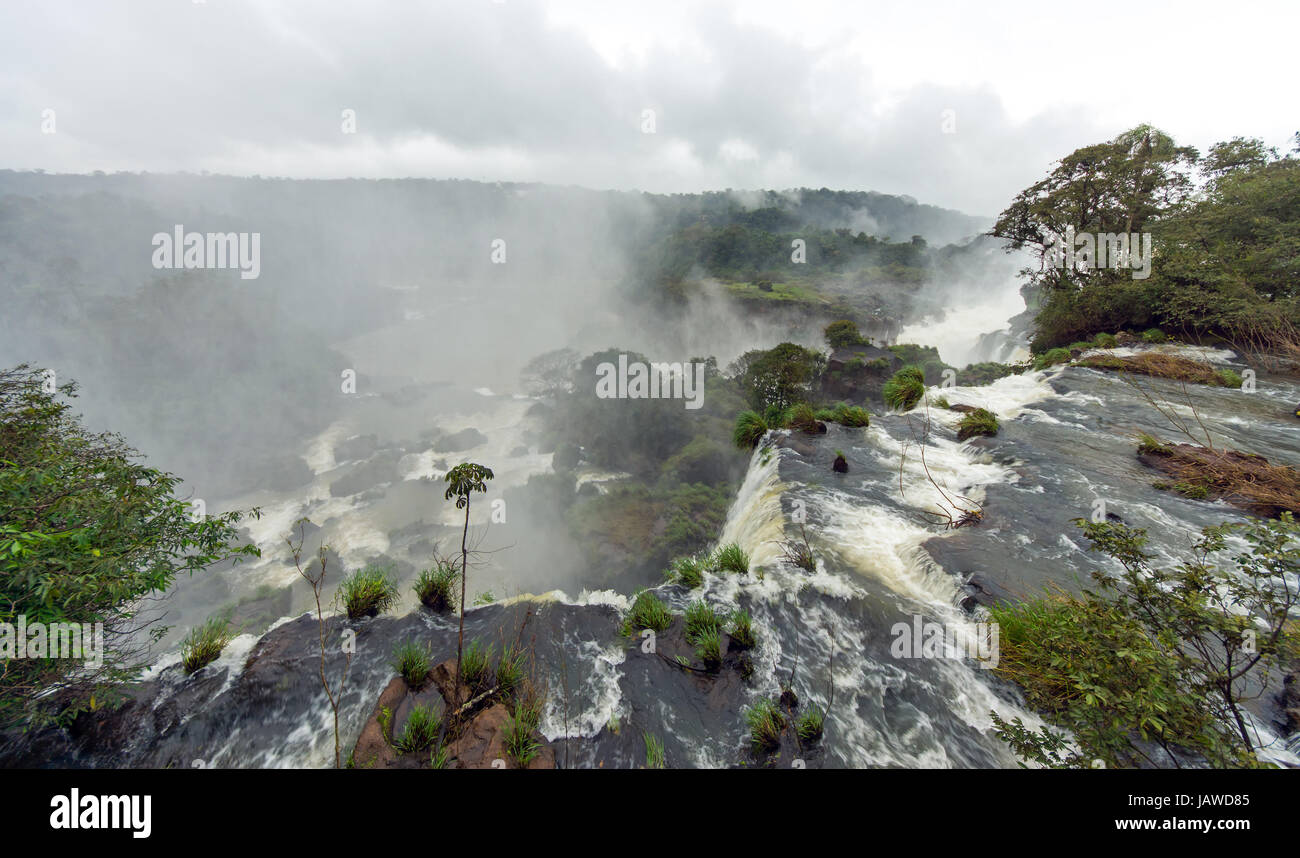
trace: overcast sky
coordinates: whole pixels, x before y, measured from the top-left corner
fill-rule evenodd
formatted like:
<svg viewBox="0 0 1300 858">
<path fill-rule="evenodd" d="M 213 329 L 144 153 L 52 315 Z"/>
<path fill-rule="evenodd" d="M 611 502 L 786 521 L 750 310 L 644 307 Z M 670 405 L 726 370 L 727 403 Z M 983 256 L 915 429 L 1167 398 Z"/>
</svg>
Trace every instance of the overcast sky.
<svg viewBox="0 0 1300 858">
<path fill-rule="evenodd" d="M 302 177 L 426 177 L 548 182 L 661 191 L 810 186 L 910 194 L 922 201 L 991 216 L 1068 151 L 1147 120 L 1198 148 L 1235 135 L 1258 136 L 1282 148 L 1300 126 L 1293 86 L 1300 3 L 974 2 L 745 2 L 457 0 L 445 2 L 273 2 L 162 0 L 4 3 L 0 4 L 0 167 L 54 171 L 181 170 Z M 355 111 L 356 133 L 343 131 L 343 110 Z M 54 133 L 42 133 L 45 110 L 54 110 Z M 644 133 L 646 110 L 654 110 L 654 133 Z"/>
</svg>

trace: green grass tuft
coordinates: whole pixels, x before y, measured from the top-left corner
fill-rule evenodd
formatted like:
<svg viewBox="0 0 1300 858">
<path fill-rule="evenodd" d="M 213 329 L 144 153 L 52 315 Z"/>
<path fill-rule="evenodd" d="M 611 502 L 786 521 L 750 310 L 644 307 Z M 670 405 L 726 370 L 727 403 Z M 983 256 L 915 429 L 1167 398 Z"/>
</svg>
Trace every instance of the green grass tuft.
<svg viewBox="0 0 1300 858">
<path fill-rule="evenodd" d="M 453 609 L 456 603 L 455 595 L 459 579 L 458 560 L 436 560 L 434 566 L 421 571 L 415 582 L 414 590 L 421 603 L 432 610 L 443 612 Z"/>
<path fill-rule="evenodd" d="M 658 632 L 667 628 L 672 623 L 672 615 L 665 603 L 650 591 L 644 590 L 638 593 L 624 621 L 622 632 L 627 637 L 645 629 L 652 629 Z"/>
<path fill-rule="evenodd" d="M 718 550 L 715 559 L 716 566 L 722 572 L 729 572 L 742 575 L 748 574 L 750 566 L 750 557 L 737 543 L 729 543 Z"/>
<path fill-rule="evenodd" d="M 473 692 L 481 691 L 489 676 L 489 663 L 491 662 L 494 646 L 490 644 L 485 650 L 478 641 L 474 639 L 464 650 L 461 666 L 461 674 L 462 682 Z"/>
<path fill-rule="evenodd" d="M 706 559 L 695 556 L 689 556 L 673 561 L 668 577 L 672 581 L 690 589 L 696 589 L 704 584 L 704 574 L 707 570 L 709 565 Z"/>
<path fill-rule="evenodd" d="M 665 749 L 663 743 L 649 732 L 642 732 L 646 750 L 646 769 L 666 769 Z"/>
<path fill-rule="evenodd" d="M 526 654 L 516 643 L 504 647 L 496 669 L 496 681 L 498 693 L 504 698 L 511 698 L 523 683 Z"/>
<path fill-rule="evenodd" d="M 722 623 L 721 618 L 715 610 L 701 599 L 689 604 L 685 611 L 685 637 L 688 643 L 696 646 L 705 638 L 721 631 Z"/>
<path fill-rule="evenodd" d="M 748 613 L 741 609 L 737 609 L 729 616 L 729 628 L 728 632 L 733 641 L 740 647 L 748 649 L 756 646 L 756 639 L 752 624 L 752 619 Z"/>
<path fill-rule="evenodd" d="M 428 678 L 431 668 L 429 646 L 422 647 L 413 641 L 406 641 L 395 648 L 393 660 L 390 664 L 396 672 L 401 675 L 409 686 L 417 689 L 422 687 Z"/>
<path fill-rule="evenodd" d="M 984 408 L 978 408 L 966 413 L 958 423 L 958 441 L 964 441 L 973 436 L 993 436 L 998 433 L 999 425 L 996 415 Z"/>
<path fill-rule="evenodd" d="M 182 641 L 181 646 L 182 663 L 186 674 L 190 675 L 218 658 L 225 647 L 235 635 L 225 614 L 211 617 L 188 633 Z"/>
<path fill-rule="evenodd" d="M 440 720 L 434 711 L 422 705 L 415 705 L 406 721 L 401 737 L 394 743 L 394 747 L 401 753 L 421 751 L 433 745 L 437 738 L 440 727 Z"/>
<path fill-rule="evenodd" d="M 796 720 L 796 732 L 801 742 L 808 743 L 816 742 L 821 739 L 824 731 L 824 714 L 819 707 L 814 706 Z"/>
<path fill-rule="evenodd" d="M 753 449 L 760 441 L 769 428 L 768 424 L 762 416 L 752 411 L 744 411 L 737 417 L 733 433 L 733 441 L 738 448 L 745 449 Z"/>
<path fill-rule="evenodd" d="M 768 699 L 763 699 L 746 711 L 745 720 L 750 729 L 752 745 L 756 753 L 777 751 L 780 744 L 780 736 L 786 725 L 785 718 L 776 703 Z"/>
<path fill-rule="evenodd" d="M 391 582 L 388 568 L 377 566 L 367 566 L 345 579 L 340 586 L 340 593 L 349 619 L 355 620 L 364 617 L 373 617 L 384 611 L 396 602 L 398 595 L 397 587 Z"/>
<path fill-rule="evenodd" d="M 889 408 L 900 411 L 910 410 L 919 402 L 924 394 L 925 386 L 924 369 L 915 365 L 909 365 L 896 372 L 885 384 L 883 390 L 883 400 Z"/>
</svg>

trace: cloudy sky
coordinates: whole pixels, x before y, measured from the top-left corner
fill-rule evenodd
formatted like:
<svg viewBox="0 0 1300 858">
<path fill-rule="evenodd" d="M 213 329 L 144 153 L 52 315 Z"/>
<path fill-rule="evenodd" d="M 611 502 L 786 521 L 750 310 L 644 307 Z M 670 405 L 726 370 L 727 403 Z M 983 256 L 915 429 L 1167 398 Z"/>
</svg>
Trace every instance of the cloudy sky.
<svg viewBox="0 0 1300 858">
<path fill-rule="evenodd" d="M 1234 135 L 1258 136 L 1282 148 L 1300 125 L 1294 106 L 1294 40 L 1300 28 L 1300 2 L 1186 2 L 825 2 L 626 0 L 453 0 L 426 2 L 113 0 L 4 2 L 0 6 L 0 167 L 54 171 L 181 170 L 296 177 L 417 176 L 548 182 L 657 191 L 809 186 L 894 192 L 978 214 L 994 214 L 1062 154 L 1146 120 L 1199 148 Z M 355 133 L 345 132 L 344 110 L 355 116 Z"/>
</svg>

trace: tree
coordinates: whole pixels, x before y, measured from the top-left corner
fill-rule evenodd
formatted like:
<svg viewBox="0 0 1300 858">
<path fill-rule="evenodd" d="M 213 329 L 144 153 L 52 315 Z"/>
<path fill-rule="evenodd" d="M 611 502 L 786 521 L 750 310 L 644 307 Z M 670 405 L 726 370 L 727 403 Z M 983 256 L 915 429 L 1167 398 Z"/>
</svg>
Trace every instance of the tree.
<svg viewBox="0 0 1300 858">
<path fill-rule="evenodd" d="M 521 372 L 521 380 L 528 392 L 536 396 L 553 397 L 572 392 L 574 388 L 574 375 L 579 363 L 579 354 L 570 348 L 561 348 L 544 353 L 532 359 Z"/>
<path fill-rule="evenodd" d="M 1028 702 L 1072 734 L 1076 751 L 1060 733 L 1028 730 L 1018 719 L 1008 723 L 993 715 L 998 734 L 1023 757 L 1054 767 L 1087 766 L 1100 759 L 1108 766 L 1180 766 L 1189 756 L 1217 767 L 1256 766 L 1260 744 L 1243 715 L 1242 702 L 1267 685 L 1268 670 L 1280 660 L 1294 655 L 1295 640 L 1288 634 L 1288 614 L 1300 598 L 1292 583 L 1300 567 L 1300 529 L 1288 512 L 1278 519 L 1205 528 L 1193 547 L 1191 559 L 1171 568 L 1156 567 L 1145 549 L 1146 531 L 1108 522 L 1078 521 L 1093 547 L 1119 562 L 1119 574 L 1092 573 L 1097 589 L 1084 591 L 1082 598 L 1063 597 L 997 607 L 991 612 L 1002 630 L 998 670 L 1024 686 Z M 1216 565 L 1211 558 L 1227 550 L 1230 535 L 1244 539 L 1249 548 Z"/>
<path fill-rule="evenodd" d="M 140 608 L 142 599 L 165 592 L 179 573 L 192 574 L 220 561 L 260 555 L 255 545 L 235 545 L 241 512 L 197 516 L 188 502 L 172 494 L 181 478 L 142 465 L 138 454 L 116 435 L 89 433 L 60 397 L 75 397 L 75 382 L 55 387 L 49 375 L 26 364 L 0 372 L 0 622 L 104 624 L 104 661 L 97 668 L 69 658 L 27 658 L 16 652 L 7 654 L 0 672 L 0 724 L 34 726 L 49 722 L 66 723 L 81 712 L 121 700 L 121 684 L 138 679 L 148 645 L 167 631 Z"/>
<path fill-rule="evenodd" d="M 870 339 L 862 336 L 855 321 L 842 319 L 829 323 L 824 330 L 824 336 L 828 344 L 834 349 L 859 345 L 870 345 Z"/>
<path fill-rule="evenodd" d="M 467 543 L 471 496 L 473 492 L 486 492 L 486 482 L 492 480 L 494 475 L 490 468 L 471 462 L 465 462 L 454 467 L 446 473 L 445 479 L 448 484 L 444 497 L 449 500 L 454 498 L 456 508 L 466 510 L 462 538 L 462 548 L 460 612 L 456 669 L 456 688 L 458 693 L 460 687 L 465 605 L 466 582 L 468 570 L 468 547 Z"/>
<path fill-rule="evenodd" d="M 769 350 L 756 350 L 745 353 L 731 367 L 752 407 L 761 414 L 771 407 L 782 409 L 807 399 L 811 392 L 811 385 L 821 374 L 825 366 L 825 356 L 793 343 L 783 343 Z"/>
</svg>

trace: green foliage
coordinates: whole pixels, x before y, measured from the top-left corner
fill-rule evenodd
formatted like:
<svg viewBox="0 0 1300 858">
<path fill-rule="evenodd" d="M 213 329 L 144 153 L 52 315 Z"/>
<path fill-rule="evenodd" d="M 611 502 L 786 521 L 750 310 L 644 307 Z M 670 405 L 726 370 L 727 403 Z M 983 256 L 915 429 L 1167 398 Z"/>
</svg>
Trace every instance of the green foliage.
<svg viewBox="0 0 1300 858">
<path fill-rule="evenodd" d="M 1215 374 L 1220 386 L 1231 388 L 1241 388 L 1243 381 L 1241 375 L 1229 368 L 1219 368 Z"/>
<path fill-rule="evenodd" d="M 754 448 L 760 441 L 769 428 L 768 424 L 760 415 L 753 411 L 744 411 L 737 417 L 733 434 L 733 442 L 739 448 L 748 450 Z"/>
<path fill-rule="evenodd" d="M 430 768 L 436 770 L 443 770 L 448 768 L 449 760 L 449 753 L 445 745 L 436 745 L 431 753 Z"/>
<path fill-rule="evenodd" d="M 722 662 L 721 633 L 717 630 L 700 635 L 696 641 L 695 655 L 705 666 L 709 670 L 717 670 Z"/>
<path fill-rule="evenodd" d="M 802 743 L 809 744 L 820 740 L 824 732 L 824 714 L 820 707 L 813 706 L 796 719 L 796 733 Z"/>
<path fill-rule="evenodd" d="M 849 405 L 843 402 L 838 402 L 833 408 L 820 410 L 815 417 L 820 420 L 838 423 L 844 426 L 852 428 L 866 427 L 870 425 L 870 414 L 862 407 Z"/>
<path fill-rule="evenodd" d="M 1172 454 L 1169 446 L 1150 435 L 1145 433 L 1139 433 L 1138 453 L 1165 456 Z"/>
<path fill-rule="evenodd" d="M 732 374 L 737 377 L 742 391 L 753 409 L 761 413 L 772 406 L 783 409 L 807 399 L 812 394 L 812 385 L 825 368 L 825 355 L 787 341 L 769 350 L 758 350 L 747 352 L 736 361 L 732 368 Z"/>
<path fill-rule="evenodd" d="M 856 323 L 852 320 L 842 319 L 830 323 L 824 330 L 824 335 L 827 343 L 834 349 L 859 345 L 871 345 L 871 339 L 862 336 Z"/>
<path fill-rule="evenodd" d="M 427 680 L 431 669 L 429 645 L 421 646 L 414 641 L 408 640 L 396 646 L 391 664 L 394 671 L 401 675 L 409 686 L 416 689 L 421 688 Z"/>
<path fill-rule="evenodd" d="M 1142 333 L 1141 338 L 1143 342 L 1151 344 L 1158 344 L 1166 342 L 1168 339 L 1167 335 L 1161 330 L 1157 328 L 1151 328 Z"/>
<path fill-rule="evenodd" d="M 996 415 L 984 408 L 977 408 L 974 410 L 966 413 L 958 423 L 958 441 L 964 441 L 973 436 L 995 436 L 1000 428 Z"/>
<path fill-rule="evenodd" d="M 1112 349 L 1117 347 L 1118 343 L 1114 335 L 1107 333 L 1098 333 L 1093 338 L 1097 348 L 1106 349 Z"/>
<path fill-rule="evenodd" d="M 408 716 L 401 736 L 395 741 L 394 746 L 400 753 L 410 753 L 422 751 L 436 743 L 441 724 L 439 717 L 433 710 L 425 706 L 416 704 Z"/>
<path fill-rule="evenodd" d="M 778 705 L 769 699 L 762 699 L 746 710 L 745 719 L 750 729 L 752 745 L 755 753 L 769 753 L 779 749 L 780 737 L 786 726 L 786 720 Z"/>
<path fill-rule="evenodd" d="M 689 589 L 695 589 L 703 585 L 704 575 L 708 568 L 708 560 L 694 556 L 689 556 L 674 560 L 669 572 L 669 579 Z"/>
<path fill-rule="evenodd" d="M 464 650 L 460 671 L 462 682 L 474 693 L 481 691 L 485 686 L 490 674 L 489 666 L 493 656 L 494 645 L 489 644 L 485 649 L 478 640 L 473 640 Z"/>
<path fill-rule="evenodd" d="M 503 647 L 503 651 L 496 669 L 496 685 L 498 693 L 504 698 L 510 698 L 521 687 L 524 680 L 526 656 L 526 652 L 517 644 L 512 643 Z"/>
<path fill-rule="evenodd" d="M 365 617 L 373 617 L 388 609 L 398 599 L 398 590 L 389 576 L 390 571 L 387 567 L 371 565 L 360 570 L 342 581 L 339 592 L 349 619 L 353 620 Z"/>
<path fill-rule="evenodd" d="M 1247 694 L 1267 681 L 1268 672 L 1288 645 L 1286 620 L 1298 597 L 1290 583 L 1300 566 L 1300 529 L 1286 512 L 1278 519 L 1205 528 L 1192 548 L 1191 559 L 1169 569 L 1152 566 L 1145 531 L 1110 522 L 1077 521 L 1094 549 L 1116 560 L 1120 574 L 1093 573 L 1095 587 L 1078 596 L 1056 595 L 1030 602 L 996 606 L 990 613 L 1000 629 L 999 671 L 1024 687 L 1027 701 L 1074 737 L 1077 751 L 1066 747 L 1059 732 L 1027 730 L 1022 723 L 993 718 L 999 734 L 1024 758 L 1052 766 L 1088 766 L 1098 759 L 1110 767 L 1175 765 L 1171 753 L 1189 754 L 1214 767 L 1257 767 L 1256 741 L 1239 707 Z M 1216 565 L 1210 561 L 1228 550 L 1228 536 L 1242 537 L 1249 547 Z"/>
<path fill-rule="evenodd" d="M 417 577 L 414 587 L 415 592 L 421 603 L 432 610 L 444 612 L 453 608 L 455 604 L 457 585 L 459 581 L 459 558 L 445 559 L 437 558 L 433 567 L 422 570 Z"/>
<path fill-rule="evenodd" d="M 787 428 L 811 434 L 817 434 L 820 428 L 815 410 L 808 403 L 797 403 L 786 410 L 782 423 Z"/>
<path fill-rule="evenodd" d="M 744 551 L 738 543 L 730 543 L 719 548 L 715 557 L 715 563 L 720 572 L 744 575 L 749 573 L 750 559 L 748 553 Z"/>
<path fill-rule="evenodd" d="M 756 646 L 756 637 L 752 625 L 752 617 L 742 609 L 737 609 L 730 614 L 728 633 L 731 638 L 738 646 L 748 649 Z"/>
<path fill-rule="evenodd" d="M 188 633 L 181 643 L 182 664 L 186 675 L 192 674 L 216 659 L 234 636 L 227 616 L 221 615 L 211 617 Z"/>
<path fill-rule="evenodd" d="M 910 365 L 901 369 L 886 382 L 883 389 L 883 400 L 889 408 L 900 411 L 910 410 L 921 400 L 925 390 L 925 378 L 923 369 L 915 365 Z"/>
<path fill-rule="evenodd" d="M 1071 358 L 1069 349 L 1062 347 L 1057 347 L 1049 350 L 1038 356 L 1033 364 L 1034 370 L 1043 370 L 1055 365 L 1062 363 L 1068 363 Z"/>
<path fill-rule="evenodd" d="M 622 635 L 631 636 L 642 630 L 652 629 L 660 633 L 672 623 L 672 615 L 667 606 L 655 594 L 648 590 L 642 590 L 637 595 L 623 623 Z"/>
<path fill-rule="evenodd" d="M 89 433 L 60 397 L 75 397 L 75 383 L 49 390 L 44 373 L 24 365 L 0 372 L 0 622 L 15 623 L 21 615 L 30 623 L 104 623 L 104 639 L 119 641 L 97 666 L 80 659 L 25 658 L 6 661 L 0 681 L 0 726 L 65 723 L 84 710 L 121 701 L 123 684 L 138 678 L 148 654 L 126 640 L 157 639 L 166 631 L 137 613 L 145 598 L 168 590 L 177 574 L 191 575 L 221 561 L 259 555 L 254 545 L 238 546 L 239 512 L 193 517 L 190 504 L 172 494 L 181 478 L 141 465 L 138 454 L 115 435 Z"/>
<path fill-rule="evenodd" d="M 715 609 L 702 600 L 696 600 L 689 605 L 684 612 L 685 624 L 685 640 L 692 645 L 697 645 L 704 639 L 721 631 L 722 619 Z"/>
<path fill-rule="evenodd" d="M 468 506 L 470 495 L 474 492 L 487 492 L 486 482 L 492 480 L 494 475 L 490 468 L 471 462 L 465 462 L 455 466 L 446 473 L 444 478 L 448 485 L 443 497 L 448 500 L 455 499 L 456 509 L 464 509 Z"/>
<path fill-rule="evenodd" d="M 541 746 L 534 735 L 540 719 L 540 711 L 522 702 L 517 702 L 512 713 L 503 730 L 503 743 L 507 754 L 519 768 L 526 768 L 540 754 Z"/>
<path fill-rule="evenodd" d="M 647 769 L 666 769 L 666 764 L 665 750 L 663 742 L 649 732 L 643 732 L 643 740 L 645 745 Z"/>
</svg>

